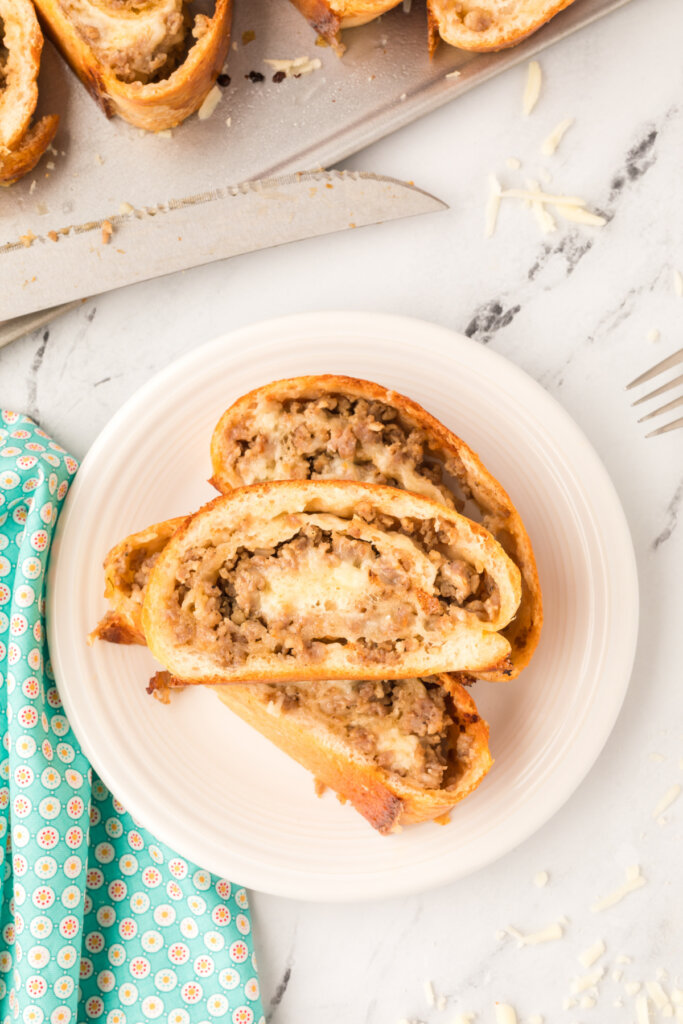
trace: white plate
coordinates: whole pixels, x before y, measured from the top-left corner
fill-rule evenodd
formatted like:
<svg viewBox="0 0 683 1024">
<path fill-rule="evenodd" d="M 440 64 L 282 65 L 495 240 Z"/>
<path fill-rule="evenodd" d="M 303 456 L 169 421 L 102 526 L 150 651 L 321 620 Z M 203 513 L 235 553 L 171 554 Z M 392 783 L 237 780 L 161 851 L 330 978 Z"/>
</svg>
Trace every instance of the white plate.
<svg viewBox="0 0 683 1024">
<path fill-rule="evenodd" d="M 49 581 L 48 630 L 52 660 L 67 714 L 84 750 L 108 786 L 140 822 L 177 851 L 214 872 L 266 892 L 309 900 L 369 899 L 419 891 L 462 877 L 499 857 L 533 833 L 559 809 L 590 769 L 613 727 L 628 684 L 637 635 L 638 589 L 631 539 L 617 495 L 597 455 L 563 409 L 522 371 L 474 341 L 422 321 L 360 313 L 316 313 L 257 324 L 206 344 L 161 372 L 127 402 L 94 443 L 73 484 L 60 520 Z M 155 664 L 146 649 L 86 644 L 85 637 L 103 611 L 101 561 L 108 548 L 132 530 L 194 509 L 211 496 L 209 439 L 221 412 L 241 394 L 273 379 L 320 372 L 338 372 L 375 380 L 410 395 L 465 439 L 509 490 L 525 521 L 537 555 L 547 617 L 541 642 L 530 668 L 514 683 L 476 685 L 475 698 L 490 727 L 495 766 L 478 791 L 455 809 L 448 827 L 428 823 L 381 838 L 349 807 L 342 807 L 331 794 L 317 800 L 310 775 L 233 715 L 205 688 L 184 691 L 165 707 L 144 693 Z"/>
</svg>

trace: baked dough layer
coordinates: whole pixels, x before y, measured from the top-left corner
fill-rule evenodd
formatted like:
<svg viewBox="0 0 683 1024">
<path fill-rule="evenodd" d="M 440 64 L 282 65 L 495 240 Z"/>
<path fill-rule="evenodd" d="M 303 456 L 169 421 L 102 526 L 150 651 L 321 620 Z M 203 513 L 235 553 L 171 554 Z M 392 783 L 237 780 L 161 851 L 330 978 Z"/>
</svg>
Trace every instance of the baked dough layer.
<svg viewBox="0 0 683 1024">
<path fill-rule="evenodd" d="M 153 132 L 175 127 L 200 107 L 220 72 L 229 49 L 232 8 L 232 0 L 216 0 L 212 18 L 201 13 L 189 18 L 186 0 L 34 0 L 54 42 L 107 115 L 117 114 L 136 126 Z"/>
<path fill-rule="evenodd" d="M 482 671 L 505 663 L 510 646 L 499 632 L 515 614 L 520 598 L 519 572 L 488 532 L 452 510 L 421 497 L 377 485 L 329 481 L 282 481 L 241 488 L 217 499 L 186 520 L 170 540 L 152 570 L 143 605 L 143 630 L 151 651 L 169 672 L 188 683 L 215 683 L 254 679 L 274 681 L 315 679 L 407 677 L 449 671 Z"/>
<path fill-rule="evenodd" d="M 341 44 L 340 33 L 343 28 L 357 27 L 375 19 L 398 5 L 402 0 L 291 0 L 322 38 L 340 53 L 345 49 Z"/>
<path fill-rule="evenodd" d="M 555 15 L 570 5 L 575 0 L 427 0 L 429 32 L 429 50 L 433 53 L 440 39 L 453 46 L 463 49 L 480 52 L 495 51 L 514 46 L 537 30 Z"/>
<path fill-rule="evenodd" d="M 515 616 L 503 632 L 511 646 L 511 667 L 482 675 L 492 681 L 517 676 L 528 663 L 539 640 L 543 618 L 542 597 L 532 546 L 522 521 L 510 497 L 469 446 L 416 403 L 402 395 L 374 383 L 338 375 L 320 375 L 276 381 L 241 397 L 223 414 L 215 429 L 211 444 L 214 485 L 223 493 L 245 484 L 274 479 L 346 479 L 390 485 L 417 493 L 453 508 L 461 509 L 491 532 L 522 572 L 522 599 Z"/>
<path fill-rule="evenodd" d="M 58 115 L 49 115 L 31 124 L 38 98 L 37 80 L 43 43 L 43 38 L 30 0 L 0 0 L 0 185 L 11 185 L 35 167 L 56 133 L 59 120 Z"/>
</svg>

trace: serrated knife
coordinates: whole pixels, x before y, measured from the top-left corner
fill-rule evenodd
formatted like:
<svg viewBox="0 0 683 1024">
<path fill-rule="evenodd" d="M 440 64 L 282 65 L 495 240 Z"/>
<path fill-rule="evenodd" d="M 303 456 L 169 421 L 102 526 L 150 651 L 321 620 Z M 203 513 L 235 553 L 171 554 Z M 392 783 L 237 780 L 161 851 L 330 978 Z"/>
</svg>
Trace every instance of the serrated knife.
<svg viewBox="0 0 683 1024">
<path fill-rule="evenodd" d="M 47 322 L 82 299 L 109 290 L 215 260 L 338 231 L 446 209 L 446 203 L 409 183 L 364 172 L 318 171 L 262 180 L 175 200 L 152 207 L 123 209 L 84 224 L 54 224 L 39 237 L 27 236 L 0 244 L 0 320 L 8 321 L 0 325 L 0 346 Z M 216 231 L 217 221 L 224 228 Z"/>
</svg>

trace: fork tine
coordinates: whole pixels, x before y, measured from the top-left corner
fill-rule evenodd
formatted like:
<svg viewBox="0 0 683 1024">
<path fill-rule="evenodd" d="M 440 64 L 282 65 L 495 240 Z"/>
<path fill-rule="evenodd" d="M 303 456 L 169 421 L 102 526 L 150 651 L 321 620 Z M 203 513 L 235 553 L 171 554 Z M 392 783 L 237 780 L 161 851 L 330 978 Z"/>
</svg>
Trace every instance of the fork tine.
<svg viewBox="0 0 683 1024">
<path fill-rule="evenodd" d="M 679 385 L 683 385 L 683 375 L 680 375 L 651 392 L 643 396 L 632 403 L 632 406 L 636 406 L 662 394 L 671 389 Z"/>
<path fill-rule="evenodd" d="M 677 398 L 640 418 L 638 422 L 643 422 L 659 415 L 663 413 L 679 407 L 683 404 L 683 394 Z"/>
<path fill-rule="evenodd" d="M 625 389 L 630 389 L 651 379 L 659 373 L 672 367 L 683 361 L 683 348 L 666 358 L 639 376 L 627 385 Z"/>
<path fill-rule="evenodd" d="M 681 417 L 676 420 L 653 431 L 652 431 L 645 435 L 648 438 L 659 435 L 672 430 L 683 427 L 683 417 Z"/>
</svg>

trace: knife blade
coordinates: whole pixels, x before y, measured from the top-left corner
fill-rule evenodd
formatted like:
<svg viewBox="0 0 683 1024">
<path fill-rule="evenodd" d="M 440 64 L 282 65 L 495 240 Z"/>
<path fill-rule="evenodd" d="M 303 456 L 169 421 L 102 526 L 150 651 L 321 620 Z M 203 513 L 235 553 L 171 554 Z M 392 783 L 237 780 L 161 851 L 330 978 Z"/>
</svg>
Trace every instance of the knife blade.
<svg viewBox="0 0 683 1024">
<path fill-rule="evenodd" d="M 410 183 L 365 172 L 316 171 L 250 182 L 139 209 L 130 208 L 84 224 L 72 224 L 52 228 L 39 237 L 25 236 L 0 246 L 0 276 L 4 285 L 0 299 L 0 320 L 19 317 L 126 285 L 215 260 L 338 231 L 446 209 L 447 204 Z M 217 240 L 215 224 L 218 219 L 225 225 Z M 8 338 L 13 328 L 3 325 Z"/>
</svg>

